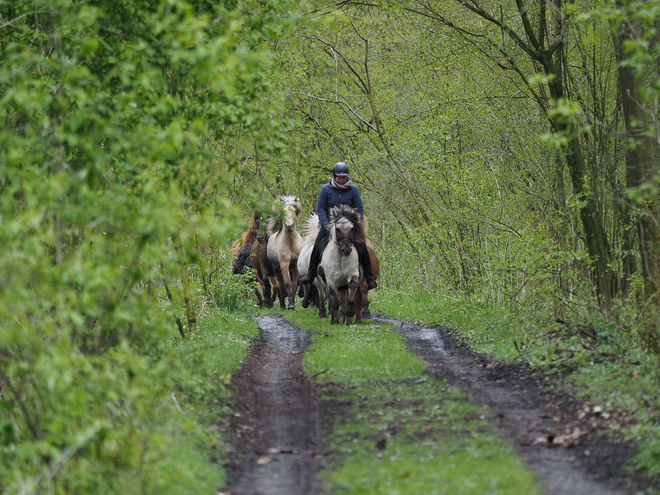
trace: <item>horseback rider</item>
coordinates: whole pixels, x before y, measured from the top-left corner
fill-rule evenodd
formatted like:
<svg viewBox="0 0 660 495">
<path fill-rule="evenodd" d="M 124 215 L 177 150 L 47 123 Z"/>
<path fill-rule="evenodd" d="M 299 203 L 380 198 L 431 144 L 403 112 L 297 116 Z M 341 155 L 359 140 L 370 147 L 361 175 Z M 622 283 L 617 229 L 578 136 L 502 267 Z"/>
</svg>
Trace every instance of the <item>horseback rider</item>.
<svg viewBox="0 0 660 495">
<path fill-rule="evenodd" d="M 330 212 L 331 208 L 341 205 L 347 205 L 356 209 L 362 220 L 364 216 L 364 209 L 360 194 L 357 186 L 353 185 L 350 177 L 348 165 L 342 162 L 338 162 L 333 167 L 333 179 L 322 187 L 318 198 L 317 213 L 322 227 L 319 231 L 311 255 L 309 270 L 308 274 L 299 279 L 301 284 L 310 284 L 317 275 L 318 268 L 331 228 Z M 369 290 L 376 288 L 377 284 L 373 272 L 369 253 L 365 243 L 354 243 L 358 256 L 359 262 L 363 269 Z"/>
</svg>

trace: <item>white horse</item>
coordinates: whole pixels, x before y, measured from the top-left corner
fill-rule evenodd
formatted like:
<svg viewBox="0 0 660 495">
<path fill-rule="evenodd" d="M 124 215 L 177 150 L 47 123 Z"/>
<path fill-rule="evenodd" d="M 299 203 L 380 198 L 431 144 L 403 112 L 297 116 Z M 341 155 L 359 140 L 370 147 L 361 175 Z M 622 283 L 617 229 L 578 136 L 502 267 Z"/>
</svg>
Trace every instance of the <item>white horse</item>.
<svg viewBox="0 0 660 495">
<path fill-rule="evenodd" d="M 340 303 L 343 314 L 344 323 L 349 326 L 354 315 L 357 323 L 361 323 L 362 305 L 362 293 L 358 289 L 363 279 L 363 274 L 354 243 L 365 242 L 364 231 L 357 210 L 345 205 L 331 208 L 332 228 L 330 234 L 330 240 L 324 251 L 319 268 L 319 276 L 324 278 L 328 288 L 330 302 L 331 324 L 339 323 L 339 313 Z"/>
<path fill-rule="evenodd" d="M 283 196 L 279 198 L 283 204 L 283 214 L 269 220 L 268 231 L 270 235 L 267 246 L 267 255 L 275 271 L 279 285 L 279 297 L 281 309 L 285 309 L 285 296 L 289 297 L 288 309 L 295 309 L 295 299 L 299 276 L 297 264 L 302 245 L 302 238 L 296 228 L 296 220 L 301 212 L 300 199 L 294 196 Z"/>
<path fill-rule="evenodd" d="M 320 225 L 317 213 L 312 213 L 306 220 L 302 229 L 303 235 L 303 245 L 298 260 L 298 271 L 301 276 L 308 274 L 312 250 L 320 229 Z M 327 290 L 327 286 L 321 277 L 315 277 L 313 284 L 316 289 L 318 297 L 318 303 L 319 315 L 322 319 L 327 317 L 326 308 L 326 302 L 328 298 Z M 308 307 L 312 294 L 309 293 L 312 291 L 310 284 L 301 284 L 300 289 L 298 294 L 303 300 L 301 304 L 304 308 Z"/>
</svg>

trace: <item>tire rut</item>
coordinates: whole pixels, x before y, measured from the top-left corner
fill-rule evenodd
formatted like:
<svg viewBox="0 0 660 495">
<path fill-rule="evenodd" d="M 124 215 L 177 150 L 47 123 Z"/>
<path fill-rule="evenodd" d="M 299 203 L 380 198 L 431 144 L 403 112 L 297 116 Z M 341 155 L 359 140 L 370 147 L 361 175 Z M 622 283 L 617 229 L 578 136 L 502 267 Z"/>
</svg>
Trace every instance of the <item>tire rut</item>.
<svg viewBox="0 0 660 495">
<path fill-rule="evenodd" d="M 222 493 L 237 495 L 289 495 L 314 493 L 316 468 L 323 457 L 319 455 L 323 438 L 320 401 L 310 383 L 303 375 L 301 365 L 303 353 L 310 343 L 310 331 L 304 331 L 280 315 L 267 315 L 256 320 L 260 328 L 260 338 L 241 370 L 231 381 L 233 414 L 229 426 L 233 436 L 233 452 L 227 465 L 228 481 Z"/>
<path fill-rule="evenodd" d="M 374 315 L 374 321 L 395 325 L 407 341 L 410 350 L 425 361 L 434 375 L 447 380 L 465 391 L 474 403 L 489 406 L 491 413 L 490 422 L 504 440 L 512 440 L 517 453 L 537 475 L 543 490 L 551 495 L 606 495 L 639 493 L 647 487 L 631 478 L 617 477 L 618 471 L 634 452 L 630 445 L 611 442 L 591 431 L 576 419 L 575 407 L 558 397 L 542 397 L 540 385 L 528 370 L 518 365 L 491 365 L 486 358 L 456 345 L 449 329 L 442 327 L 425 328 L 411 323 Z M 560 438 L 568 432 L 574 432 L 582 427 L 582 432 L 567 449 L 553 444 L 553 439 Z M 548 439 L 544 445 L 535 439 Z"/>
</svg>

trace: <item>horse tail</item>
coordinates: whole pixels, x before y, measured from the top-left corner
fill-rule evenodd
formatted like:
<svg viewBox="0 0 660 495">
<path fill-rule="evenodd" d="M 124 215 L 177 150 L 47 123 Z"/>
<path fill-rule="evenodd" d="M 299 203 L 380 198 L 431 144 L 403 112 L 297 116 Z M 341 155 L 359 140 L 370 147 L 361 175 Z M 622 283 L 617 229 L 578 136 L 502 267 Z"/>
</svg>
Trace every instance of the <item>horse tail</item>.
<svg viewBox="0 0 660 495">
<path fill-rule="evenodd" d="M 233 243 L 232 247 L 231 252 L 234 258 L 237 258 L 240 254 L 240 253 L 244 246 L 243 244 L 243 240 L 244 239 L 240 238 Z"/>
<path fill-rule="evenodd" d="M 318 215 L 315 213 L 311 213 L 307 218 L 301 230 L 301 233 L 303 237 L 303 246 L 307 245 L 314 244 L 316 238 L 320 229 L 320 225 Z"/>
<path fill-rule="evenodd" d="M 250 266 L 250 261 L 251 245 L 249 246 L 245 246 L 241 249 L 236 258 L 233 268 L 232 273 L 236 275 L 243 273 L 245 270 L 245 268 Z"/>
</svg>

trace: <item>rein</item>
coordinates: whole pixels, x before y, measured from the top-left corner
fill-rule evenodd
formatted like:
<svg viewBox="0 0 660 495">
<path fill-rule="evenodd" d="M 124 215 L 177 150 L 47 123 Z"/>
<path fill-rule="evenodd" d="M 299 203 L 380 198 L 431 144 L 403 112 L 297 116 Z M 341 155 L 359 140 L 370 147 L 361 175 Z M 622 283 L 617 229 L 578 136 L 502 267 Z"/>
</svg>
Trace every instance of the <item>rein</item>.
<svg viewBox="0 0 660 495">
<path fill-rule="evenodd" d="M 352 237 L 348 236 L 344 236 L 339 238 L 338 238 L 334 240 L 335 244 L 337 244 L 339 247 L 339 241 L 343 240 L 344 239 L 349 239 L 350 243 L 354 245 L 354 240 Z"/>
</svg>

